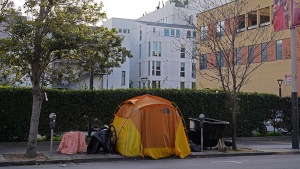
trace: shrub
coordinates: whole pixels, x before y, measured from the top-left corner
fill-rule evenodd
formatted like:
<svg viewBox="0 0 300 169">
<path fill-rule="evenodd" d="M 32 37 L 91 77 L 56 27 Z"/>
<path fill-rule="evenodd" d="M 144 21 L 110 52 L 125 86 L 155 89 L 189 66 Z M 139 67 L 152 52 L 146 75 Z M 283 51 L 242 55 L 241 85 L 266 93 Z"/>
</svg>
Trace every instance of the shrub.
<svg viewBox="0 0 300 169">
<path fill-rule="evenodd" d="M 42 109 L 40 114 L 39 129 L 39 134 L 48 138 L 50 137 L 49 118 L 49 113 L 56 113 L 56 127 L 54 131 L 57 137 L 64 132 L 72 130 L 85 130 L 88 123 L 93 124 L 95 118 L 99 119 L 98 125 L 109 124 L 116 108 L 123 102 L 131 98 L 142 95 L 149 94 L 164 98 L 176 104 L 181 110 L 187 126 L 189 128 L 189 117 L 199 117 L 199 114 L 204 113 L 205 117 L 229 122 L 229 124 L 224 132 L 224 137 L 230 137 L 232 133 L 231 125 L 232 119 L 232 111 L 225 93 L 221 91 L 216 96 L 216 90 L 174 89 L 126 89 L 106 90 L 88 91 L 68 90 L 46 89 L 49 101 L 42 102 Z M 2 122 L 0 126 L 0 141 L 27 141 L 29 132 L 32 103 L 32 88 L 0 87 L 0 121 Z M 258 129 L 261 134 L 265 128 L 264 123 L 269 117 L 268 110 L 275 109 L 278 105 L 278 97 L 272 94 L 252 93 L 245 93 L 241 92 L 237 101 L 237 136 L 252 136 L 252 131 Z M 85 114 L 89 118 L 84 118 Z"/>
<path fill-rule="evenodd" d="M 275 132 L 275 136 L 283 136 L 281 132 L 277 131 Z M 267 136 L 274 136 L 274 132 L 269 132 L 268 131 Z"/>
</svg>

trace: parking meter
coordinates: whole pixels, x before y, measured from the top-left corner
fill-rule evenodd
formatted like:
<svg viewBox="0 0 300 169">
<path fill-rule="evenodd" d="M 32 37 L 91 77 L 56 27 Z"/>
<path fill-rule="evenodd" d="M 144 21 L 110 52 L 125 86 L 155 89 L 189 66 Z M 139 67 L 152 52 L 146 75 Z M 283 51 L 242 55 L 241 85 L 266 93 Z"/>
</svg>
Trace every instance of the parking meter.
<svg viewBox="0 0 300 169">
<path fill-rule="evenodd" d="M 56 114 L 55 113 L 51 113 L 49 116 L 50 124 L 50 129 L 54 129 L 55 127 Z"/>
<path fill-rule="evenodd" d="M 52 156 L 52 152 L 53 142 L 53 130 L 55 127 L 56 114 L 55 113 L 51 113 L 49 116 L 50 123 L 51 135 L 50 150 L 50 156 Z"/>
<path fill-rule="evenodd" d="M 203 151 L 203 132 L 204 120 L 204 116 L 205 118 L 204 114 L 200 114 L 199 117 L 200 122 L 201 134 L 201 151 Z"/>
<path fill-rule="evenodd" d="M 204 120 L 204 116 L 205 118 L 204 114 L 200 114 L 199 117 L 200 123 L 200 127 L 203 128 Z"/>
</svg>

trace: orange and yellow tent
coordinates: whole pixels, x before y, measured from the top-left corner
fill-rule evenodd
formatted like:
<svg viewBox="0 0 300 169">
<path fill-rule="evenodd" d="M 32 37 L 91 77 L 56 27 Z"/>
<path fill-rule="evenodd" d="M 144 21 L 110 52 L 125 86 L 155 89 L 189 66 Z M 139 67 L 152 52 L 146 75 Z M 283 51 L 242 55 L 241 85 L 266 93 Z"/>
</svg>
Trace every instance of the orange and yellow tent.
<svg viewBox="0 0 300 169">
<path fill-rule="evenodd" d="M 158 159 L 172 155 L 180 156 L 182 159 L 191 153 L 188 143 L 184 121 L 179 112 L 180 110 L 175 108 L 170 101 L 164 99 L 159 97 L 148 95 L 143 95 L 127 100 L 117 108 L 118 112 L 114 115 L 112 123 L 115 127 L 118 138 L 116 145 L 115 150 L 125 156 L 148 156 L 154 159 Z"/>
</svg>

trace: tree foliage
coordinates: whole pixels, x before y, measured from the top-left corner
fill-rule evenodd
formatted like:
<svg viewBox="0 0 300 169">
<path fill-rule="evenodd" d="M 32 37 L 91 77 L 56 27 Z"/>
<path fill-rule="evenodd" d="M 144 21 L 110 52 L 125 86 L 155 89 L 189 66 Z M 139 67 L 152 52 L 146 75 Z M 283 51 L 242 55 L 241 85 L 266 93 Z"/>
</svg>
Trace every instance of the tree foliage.
<svg viewBox="0 0 300 169">
<path fill-rule="evenodd" d="M 27 154 L 29 156 L 36 156 L 36 137 L 38 130 L 39 117 L 44 97 L 42 91 L 44 86 L 58 82 L 62 79 L 66 79 L 70 82 L 82 75 L 92 68 L 95 73 L 107 73 L 105 68 L 119 67 L 123 61 L 122 57 L 131 57 L 130 51 L 126 50 L 121 47 L 123 37 L 117 35 L 117 29 L 109 30 L 104 27 L 96 25 L 103 19 L 106 18 L 106 14 L 102 12 L 103 4 L 94 2 L 94 0 L 26 0 L 24 6 L 28 17 L 18 15 L 16 10 L 8 10 L 0 16 L 5 24 L 5 32 L 8 37 L 0 39 L 0 46 L 1 78 L 6 78 L 6 84 L 24 81 L 29 78 L 32 85 L 33 103 Z M 59 67 L 57 63 L 61 63 Z"/>
</svg>

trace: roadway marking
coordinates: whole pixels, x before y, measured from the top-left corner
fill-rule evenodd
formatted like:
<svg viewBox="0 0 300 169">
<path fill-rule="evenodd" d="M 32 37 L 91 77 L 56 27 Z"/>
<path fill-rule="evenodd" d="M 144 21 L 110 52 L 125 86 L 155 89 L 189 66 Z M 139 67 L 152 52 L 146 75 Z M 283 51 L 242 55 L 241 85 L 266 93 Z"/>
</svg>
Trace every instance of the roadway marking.
<svg viewBox="0 0 300 169">
<path fill-rule="evenodd" d="M 218 161 L 216 162 L 211 162 L 214 163 L 235 163 L 240 164 L 244 162 L 234 161 Z"/>
</svg>

